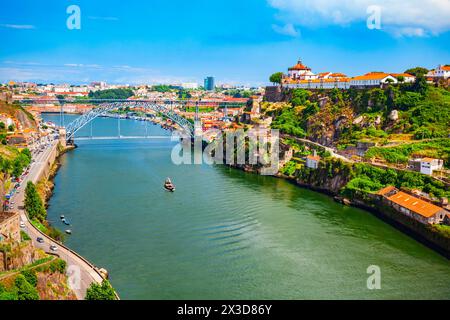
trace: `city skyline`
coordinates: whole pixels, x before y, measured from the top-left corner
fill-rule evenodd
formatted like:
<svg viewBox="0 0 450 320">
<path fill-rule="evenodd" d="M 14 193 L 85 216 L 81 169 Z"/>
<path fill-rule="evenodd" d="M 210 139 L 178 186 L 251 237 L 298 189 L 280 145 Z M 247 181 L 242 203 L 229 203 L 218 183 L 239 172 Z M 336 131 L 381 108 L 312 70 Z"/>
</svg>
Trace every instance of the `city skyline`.
<svg viewBox="0 0 450 320">
<path fill-rule="evenodd" d="M 117 1 L 91 3 L 87 1 L 67 2 L 48 1 L 44 3 L 25 1 L 4 4 L 0 17 L 0 35 L 3 40 L 3 49 L 0 53 L 0 82 L 25 81 L 82 84 L 94 81 L 104 81 L 114 84 L 146 84 L 196 82 L 201 84 L 206 76 L 213 75 L 218 83 L 254 86 L 269 84 L 268 75 L 279 70 L 284 72 L 300 58 L 316 72 L 335 71 L 353 76 L 373 71 L 400 72 L 419 65 L 429 68 L 449 62 L 448 44 L 450 39 L 448 16 L 450 9 L 449 1 L 439 1 L 430 7 L 428 1 L 413 1 L 399 9 L 389 1 L 379 1 L 373 4 L 380 6 L 380 29 L 369 29 L 367 23 L 370 13 L 368 1 L 323 2 L 276 0 L 250 0 L 243 3 L 235 1 L 219 2 L 198 1 L 191 3 L 176 1 L 168 2 L 159 0 L 148 3 L 133 2 L 124 4 Z M 67 26 L 67 7 L 77 5 L 81 11 L 81 30 L 70 30 Z"/>
</svg>

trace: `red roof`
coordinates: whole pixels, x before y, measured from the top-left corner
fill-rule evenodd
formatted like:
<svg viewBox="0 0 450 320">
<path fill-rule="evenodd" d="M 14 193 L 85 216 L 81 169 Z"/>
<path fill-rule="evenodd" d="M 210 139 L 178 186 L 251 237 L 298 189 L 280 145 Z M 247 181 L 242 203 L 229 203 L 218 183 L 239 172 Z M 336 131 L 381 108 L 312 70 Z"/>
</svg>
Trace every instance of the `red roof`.
<svg viewBox="0 0 450 320">
<path fill-rule="evenodd" d="M 299 60 L 297 64 L 294 66 L 288 69 L 289 70 L 312 70 L 306 66 L 302 64 L 301 60 Z"/>
</svg>

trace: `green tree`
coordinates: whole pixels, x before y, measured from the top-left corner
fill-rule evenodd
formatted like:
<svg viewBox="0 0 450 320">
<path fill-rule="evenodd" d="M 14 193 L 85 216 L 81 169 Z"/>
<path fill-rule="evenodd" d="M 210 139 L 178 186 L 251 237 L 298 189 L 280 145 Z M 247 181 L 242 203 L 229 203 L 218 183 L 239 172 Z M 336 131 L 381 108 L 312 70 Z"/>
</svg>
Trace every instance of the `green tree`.
<svg viewBox="0 0 450 320">
<path fill-rule="evenodd" d="M 12 124 L 8 126 L 8 131 L 14 131 L 14 124 L 13 126 Z"/>
<path fill-rule="evenodd" d="M 5 130 L 6 126 L 4 122 L 0 122 L 0 130 Z"/>
<path fill-rule="evenodd" d="M 87 290 L 85 299 L 88 300 L 114 300 L 116 299 L 114 291 L 108 280 L 103 280 L 102 284 L 101 285 L 95 282 L 93 282 Z"/>
<path fill-rule="evenodd" d="M 20 274 L 24 276 L 28 283 L 29 283 L 34 287 L 38 286 L 37 285 L 37 280 L 38 282 L 37 276 L 35 271 L 31 270 L 22 270 Z"/>
<path fill-rule="evenodd" d="M 40 197 L 34 184 L 30 180 L 27 184 L 25 191 L 25 209 L 28 214 L 30 219 L 36 219 L 40 221 L 44 221 L 46 217 L 46 211 L 43 203 Z"/>
<path fill-rule="evenodd" d="M 429 71 L 428 69 L 421 67 L 414 67 L 416 68 L 411 68 L 405 71 L 405 73 L 407 73 L 416 76 L 414 77 L 422 76 L 428 73 Z"/>
<path fill-rule="evenodd" d="M 276 72 L 271 75 L 269 79 L 270 81 L 271 82 L 275 84 L 275 83 L 280 84 L 282 79 L 283 73 L 281 72 Z"/>
<path fill-rule="evenodd" d="M 18 300 L 39 300 L 39 296 L 37 291 L 36 288 L 34 288 L 32 284 L 30 284 L 22 274 L 19 274 L 16 278 L 14 283 L 15 285 L 15 292 L 16 290 Z"/>
</svg>

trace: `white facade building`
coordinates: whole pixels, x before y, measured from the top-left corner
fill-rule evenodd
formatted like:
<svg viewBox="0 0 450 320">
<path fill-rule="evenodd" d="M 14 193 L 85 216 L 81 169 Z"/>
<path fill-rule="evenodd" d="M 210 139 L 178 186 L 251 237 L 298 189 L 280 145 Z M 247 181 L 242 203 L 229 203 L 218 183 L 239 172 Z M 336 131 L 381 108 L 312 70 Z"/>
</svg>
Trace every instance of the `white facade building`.
<svg viewBox="0 0 450 320">
<path fill-rule="evenodd" d="M 420 162 L 420 172 L 423 174 L 432 175 L 434 170 L 441 170 L 443 167 L 443 160 L 439 159 L 427 158 L 423 158 Z"/>
</svg>

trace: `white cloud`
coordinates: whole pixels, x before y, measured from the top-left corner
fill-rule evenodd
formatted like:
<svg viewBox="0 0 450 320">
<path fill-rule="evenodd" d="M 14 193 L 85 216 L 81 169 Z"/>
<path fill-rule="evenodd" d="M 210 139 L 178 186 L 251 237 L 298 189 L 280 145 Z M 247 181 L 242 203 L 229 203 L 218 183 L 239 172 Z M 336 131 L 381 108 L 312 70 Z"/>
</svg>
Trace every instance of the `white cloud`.
<svg viewBox="0 0 450 320">
<path fill-rule="evenodd" d="M 34 29 L 37 28 L 33 25 L 28 25 L 10 24 L 0 24 L 0 27 L 8 28 L 13 29 Z"/>
<path fill-rule="evenodd" d="M 397 36 L 416 36 L 435 35 L 450 30 L 450 0 L 410 0 L 406 1 L 400 0 L 267 0 L 270 5 L 279 10 L 278 18 L 285 22 L 295 25 L 313 26 L 330 25 L 347 25 L 357 22 L 365 22 L 369 16 L 366 11 L 369 6 L 376 5 L 381 8 L 381 29 L 391 33 Z"/>
<path fill-rule="evenodd" d="M 283 35 L 289 35 L 287 36 L 297 37 L 299 34 L 299 32 L 297 31 L 292 23 L 288 23 L 287 25 L 281 26 L 274 24 L 272 25 L 272 29 L 276 32 Z"/>
</svg>

